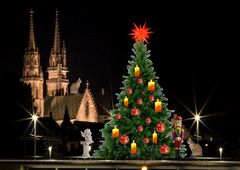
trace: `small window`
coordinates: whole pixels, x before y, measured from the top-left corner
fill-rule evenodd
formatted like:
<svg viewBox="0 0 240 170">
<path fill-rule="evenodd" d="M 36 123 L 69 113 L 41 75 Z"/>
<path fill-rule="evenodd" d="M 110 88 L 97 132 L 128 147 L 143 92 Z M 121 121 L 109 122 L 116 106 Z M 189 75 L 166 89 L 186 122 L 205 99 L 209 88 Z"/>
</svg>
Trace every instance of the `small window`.
<svg viewBox="0 0 240 170">
<path fill-rule="evenodd" d="M 36 89 L 36 99 L 38 99 L 38 89 Z"/>
<path fill-rule="evenodd" d="M 86 104 L 85 108 L 86 106 L 86 116 L 89 116 L 89 101 L 87 101 Z"/>
</svg>

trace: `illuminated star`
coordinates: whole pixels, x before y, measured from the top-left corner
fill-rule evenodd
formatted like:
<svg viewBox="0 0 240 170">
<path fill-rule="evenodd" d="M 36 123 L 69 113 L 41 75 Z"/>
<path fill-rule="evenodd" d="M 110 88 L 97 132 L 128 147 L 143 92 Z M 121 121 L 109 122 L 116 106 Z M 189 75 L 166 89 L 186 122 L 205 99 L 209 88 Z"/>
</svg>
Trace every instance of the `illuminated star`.
<svg viewBox="0 0 240 170">
<path fill-rule="evenodd" d="M 140 27 L 139 27 L 135 25 L 137 24 L 133 23 L 135 27 L 129 35 L 133 35 L 132 39 L 133 38 L 136 42 L 142 42 L 146 41 L 144 42 L 148 43 L 147 39 L 149 38 L 149 34 L 153 33 L 149 31 L 151 29 L 146 27 L 146 23 L 144 23 L 144 24 L 141 28 L 141 24 Z"/>
</svg>

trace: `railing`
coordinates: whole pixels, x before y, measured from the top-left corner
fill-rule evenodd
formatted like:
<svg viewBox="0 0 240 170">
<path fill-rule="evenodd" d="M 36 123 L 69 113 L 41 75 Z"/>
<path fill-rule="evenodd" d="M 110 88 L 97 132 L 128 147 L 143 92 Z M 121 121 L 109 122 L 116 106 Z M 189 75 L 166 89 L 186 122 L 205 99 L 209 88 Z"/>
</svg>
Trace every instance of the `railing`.
<svg viewBox="0 0 240 170">
<path fill-rule="evenodd" d="M 142 169 L 143 166 L 145 166 L 150 170 L 209 170 L 240 170 L 240 161 L 236 160 L 220 160 L 216 158 L 208 159 L 190 159 L 184 160 L 186 159 L 178 160 L 82 160 L 84 159 L 78 160 L 53 160 L 55 159 L 47 160 L 0 160 L 0 169 L 3 170 L 92 170 L 96 169 L 117 170 L 122 170 L 131 169 L 133 170 Z"/>
</svg>

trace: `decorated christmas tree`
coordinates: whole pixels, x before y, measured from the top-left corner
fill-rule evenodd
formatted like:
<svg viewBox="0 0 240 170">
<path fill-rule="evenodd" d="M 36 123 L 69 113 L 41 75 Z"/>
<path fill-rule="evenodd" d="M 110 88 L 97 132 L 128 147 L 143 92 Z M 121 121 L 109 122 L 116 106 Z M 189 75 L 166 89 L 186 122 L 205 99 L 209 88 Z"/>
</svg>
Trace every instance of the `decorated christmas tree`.
<svg viewBox="0 0 240 170">
<path fill-rule="evenodd" d="M 162 89 L 158 83 L 158 79 L 154 70 L 152 61 L 150 59 L 150 50 L 147 49 L 149 35 L 152 33 L 149 28 L 147 28 L 145 23 L 144 25 L 139 27 L 134 24 L 135 27 L 129 35 L 132 35 L 135 42 L 132 49 L 134 55 L 130 55 L 132 59 L 127 67 L 128 72 L 128 76 L 123 76 L 123 86 L 120 93 L 116 95 L 118 100 L 117 108 L 111 111 L 111 120 L 105 124 L 104 128 L 100 130 L 104 139 L 98 150 L 95 150 L 94 155 L 95 158 L 113 159 L 152 159 L 173 158 L 175 157 L 174 142 L 172 138 L 172 125 L 169 119 L 173 111 L 168 109 L 168 100 L 165 96 Z"/>
</svg>

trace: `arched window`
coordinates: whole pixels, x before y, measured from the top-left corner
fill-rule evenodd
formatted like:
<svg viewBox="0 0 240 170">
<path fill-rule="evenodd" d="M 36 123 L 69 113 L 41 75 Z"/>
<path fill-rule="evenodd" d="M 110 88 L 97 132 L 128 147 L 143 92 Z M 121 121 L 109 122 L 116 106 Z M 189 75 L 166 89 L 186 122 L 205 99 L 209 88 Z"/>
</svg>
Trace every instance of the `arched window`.
<svg viewBox="0 0 240 170">
<path fill-rule="evenodd" d="M 89 101 L 87 101 L 85 106 L 86 108 L 86 116 L 89 116 Z"/>
<path fill-rule="evenodd" d="M 36 99 L 38 99 L 38 89 L 36 89 Z"/>
</svg>

